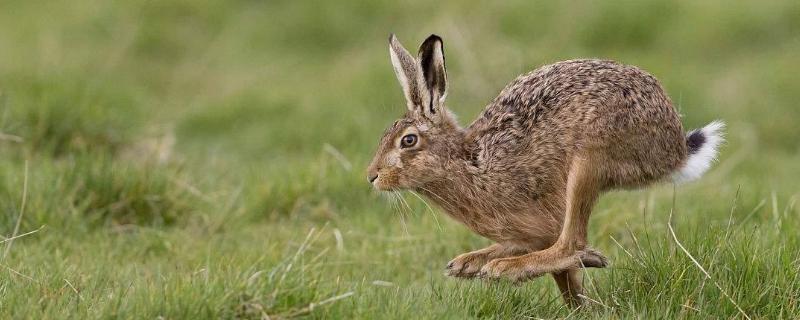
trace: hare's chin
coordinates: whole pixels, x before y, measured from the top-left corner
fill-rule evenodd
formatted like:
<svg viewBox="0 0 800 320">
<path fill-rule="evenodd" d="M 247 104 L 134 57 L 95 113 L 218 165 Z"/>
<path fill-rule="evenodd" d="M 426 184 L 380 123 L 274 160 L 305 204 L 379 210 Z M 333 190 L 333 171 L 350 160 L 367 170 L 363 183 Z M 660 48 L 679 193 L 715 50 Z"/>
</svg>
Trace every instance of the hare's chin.
<svg viewBox="0 0 800 320">
<path fill-rule="evenodd" d="M 381 183 L 382 182 L 378 179 L 372 183 L 372 186 L 375 190 L 380 191 L 390 191 L 393 189 L 389 187 L 391 186 L 387 186 Z"/>
<path fill-rule="evenodd" d="M 372 183 L 373 188 L 378 191 L 398 191 L 403 189 L 405 189 L 401 187 L 396 185 L 389 185 L 381 183 L 380 179 L 378 179 Z"/>
</svg>

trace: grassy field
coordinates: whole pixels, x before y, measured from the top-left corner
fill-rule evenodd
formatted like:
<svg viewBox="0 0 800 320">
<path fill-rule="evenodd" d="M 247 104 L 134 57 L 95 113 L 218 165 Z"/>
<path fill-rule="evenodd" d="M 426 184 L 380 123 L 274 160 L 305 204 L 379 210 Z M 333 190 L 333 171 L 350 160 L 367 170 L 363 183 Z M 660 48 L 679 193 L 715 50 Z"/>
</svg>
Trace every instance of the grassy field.
<svg viewBox="0 0 800 320">
<path fill-rule="evenodd" d="M 486 5 L 457 1 L 411 3 L 278 1 L 9 1 L 0 2 L 0 236 L 0 318 L 276 319 L 285 317 L 403 319 L 432 318 L 800 318 L 800 187 L 800 142 L 797 122 L 800 118 L 800 1 L 772 1 L 741 3 L 722 1 L 512 1 Z M 695 128 L 717 118 L 728 122 L 728 141 L 715 168 L 697 183 L 607 194 L 596 207 L 591 224 L 591 244 L 612 259 L 610 268 L 589 271 L 584 278 L 590 303 L 576 312 L 564 307 L 549 276 L 522 285 L 454 280 L 442 275 L 444 265 L 456 255 L 488 244 L 411 194 L 378 194 L 365 182 L 365 170 L 384 127 L 403 113 L 404 100 L 389 63 L 386 36 L 393 31 L 412 49 L 431 32 L 444 37 L 450 84 L 449 105 L 467 125 L 499 90 L 517 75 L 549 62 L 579 57 L 605 57 L 640 66 L 659 77 L 681 111 L 686 128 Z M 670 211 L 676 238 L 669 234 Z"/>
</svg>

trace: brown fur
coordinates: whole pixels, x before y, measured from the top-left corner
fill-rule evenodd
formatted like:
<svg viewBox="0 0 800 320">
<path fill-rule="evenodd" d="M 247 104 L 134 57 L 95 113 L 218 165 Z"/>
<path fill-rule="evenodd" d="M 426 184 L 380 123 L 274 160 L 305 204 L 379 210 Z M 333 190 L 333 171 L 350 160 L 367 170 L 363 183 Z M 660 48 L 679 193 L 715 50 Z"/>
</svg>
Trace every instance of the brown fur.
<svg viewBox="0 0 800 320">
<path fill-rule="evenodd" d="M 457 277 L 485 276 L 491 278 L 507 277 L 518 282 L 552 272 L 566 301 L 572 304 L 579 303 L 581 290 L 579 268 L 583 266 L 605 267 L 605 258 L 586 244 L 588 219 L 594 204 L 602 192 L 613 189 L 641 187 L 664 179 L 681 167 L 687 158 L 687 143 L 679 117 L 670 100 L 654 77 L 636 67 L 605 60 L 570 60 L 547 65 L 515 79 L 488 105 L 478 119 L 463 129 L 444 105 L 446 83 L 442 40 L 432 35 L 420 49 L 419 58 L 415 59 L 391 36 L 390 53 L 407 99 L 408 112 L 386 130 L 368 172 L 377 189 L 409 189 L 417 191 L 436 203 L 449 215 L 479 234 L 497 243 L 490 247 L 457 256 L 448 265 L 448 274 Z M 418 144 L 408 148 L 400 147 L 400 138 L 409 133 L 418 135 Z"/>
</svg>

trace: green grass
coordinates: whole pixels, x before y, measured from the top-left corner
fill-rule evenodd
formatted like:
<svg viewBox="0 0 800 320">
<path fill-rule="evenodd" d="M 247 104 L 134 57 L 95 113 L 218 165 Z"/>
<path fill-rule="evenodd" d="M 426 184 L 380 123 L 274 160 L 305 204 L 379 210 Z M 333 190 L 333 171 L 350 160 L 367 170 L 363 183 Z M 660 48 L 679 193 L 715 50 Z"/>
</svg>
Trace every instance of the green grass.
<svg viewBox="0 0 800 320">
<path fill-rule="evenodd" d="M 800 4 L 795 1 L 734 3 L 724 1 L 506 2 L 489 5 L 458 1 L 405 3 L 272 1 L 4 1 L 0 9 L 0 242 L 0 318 L 277 318 L 281 317 L 403 319 L 428 318 L 743 318 L 739 308 L 751 318 L 800 318 L 800 210 L 798 206 L 800 170 L 798 53 L 800 49 Z M 702 180 L 673 189 L 670 185 L 606 195 L 592 215 L 590 242 L 612 259 L 609 269 L 587 271 L 584 280 L 591 303 L 576 312 L 563 307 L 552 279 L 544 277 L 522 285 L 453 280 L 442 275 L 443 267 L 453 256 L 488 244 L 409 193 L 399 198 L 374 192 L 365 181 L 365 167 L 385 126 L 402 114 L 404 102 L 389 63 L 385 38 L 394 31 L 410 49 L 434 31 L 444 37 L 450 81 L 449 105 L 466 125 L 511 78 L 545 63 L 576 57 L 607 57 L 643 67 L 660 78 L 692 129 L 718 118 L 730 124 L 720 162 Z M 679 248 L 666 224 L 672 211 L 675 235 L 692 257 Z M 691 257 L 709 273 L 708 279 Z"/>
</svg>

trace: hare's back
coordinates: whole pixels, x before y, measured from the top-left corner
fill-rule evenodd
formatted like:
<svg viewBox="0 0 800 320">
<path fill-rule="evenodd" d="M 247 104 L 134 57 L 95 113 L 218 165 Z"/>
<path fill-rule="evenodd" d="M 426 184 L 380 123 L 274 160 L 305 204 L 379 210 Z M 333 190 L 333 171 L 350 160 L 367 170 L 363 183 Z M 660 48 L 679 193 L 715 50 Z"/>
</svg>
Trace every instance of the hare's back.
<svg viewBox="0 0 800 320">
<path fill-rule="evenodd" d="M 577 149 L 590 136 L 593 143 L 611 143 L 621 136 L 639 131 L 652 129 L 655 125 L 671 141 L 682 141 L 682 127 L 672 104 L 655 77 L 638 68 L 607 60 L 590 60 L 564 61 L 545 66 L 520 76 L 505 87 L 468 129 L 481 151 L 478 156 L 487 163 L 494 162 L 499 165 L 505 162 L 520 161 L 513 156 L 524 157 L 525 162 L 536 166 L 544 164 L 553 165 L 565 162 L 567 155 Z"/>
<path fill-rule="evenodd" d="M 507 121 L 508 115 L 513 115 L 524 123 L 531 123 L 546 119 L 557 114 L 578 111 L 576 118 L 581 118 L 586 113 L 600 106 L 615 108 L 656 109 L 670 113 L 674 112 L 671 103 L 655 77 L 634 66 L 625 65 L 609 60 L 584 59 L 563 61 L 541 67 L 533 71 L 518 77 L 506 86 L 488 106 L 472 126 L 496 125 L 498 121 Z"/>
</svg>

